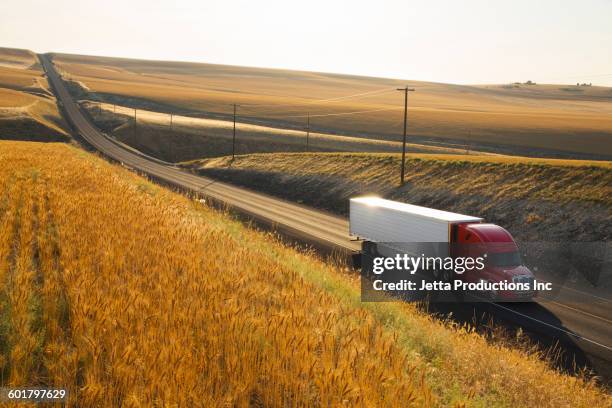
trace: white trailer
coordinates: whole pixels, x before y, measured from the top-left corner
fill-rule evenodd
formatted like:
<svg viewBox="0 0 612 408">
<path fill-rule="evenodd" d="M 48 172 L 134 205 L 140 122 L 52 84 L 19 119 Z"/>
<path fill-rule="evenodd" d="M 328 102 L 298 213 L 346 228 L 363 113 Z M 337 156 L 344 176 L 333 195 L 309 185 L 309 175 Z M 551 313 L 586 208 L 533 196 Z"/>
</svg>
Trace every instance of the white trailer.
<svg viewBox="0 0 612 408">
<path fill-rule="evenodd" d="M 427 255 L 433 255 L 444 256 L 448 249 L 448 244 L 451 240 L 451 228 L 453 224 L 464 223 L 477 223 L 482 222 L 482 218 L 454 213 L 388 200 L 377 197 L 360 197 L 350 199 L 349 218 L 349 229 L 352 236 L 374 243 L 384 243 L 391 248 L 384 248 L 376 244 L 377 251 L 382 255 L 388 255 L 383 252 L 423 252 Z M 447 245 L 427 245 L 423 243 L 444 243 Z"/>
</svg>

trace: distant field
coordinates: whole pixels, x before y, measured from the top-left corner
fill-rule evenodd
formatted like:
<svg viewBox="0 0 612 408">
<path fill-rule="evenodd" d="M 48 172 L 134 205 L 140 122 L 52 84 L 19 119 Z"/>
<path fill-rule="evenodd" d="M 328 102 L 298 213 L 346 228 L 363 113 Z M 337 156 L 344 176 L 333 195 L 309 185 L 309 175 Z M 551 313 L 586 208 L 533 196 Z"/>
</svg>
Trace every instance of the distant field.
<svg viewBox="0 0 612 408">
<path fill-rule="evenodd" d="M 150 406 L 263 407 L 280 406 L 378 406 L 467 407 L 504 406 L 610 407 L 610 395 L 590 381 L 557 373 L 536 353 L 517 350 L 498 340 L 492 344 L 472 330 L 444 323 L 406 303 L 360 303 L 359 281 L 344 270 L 276 242 L 271 236 L 250 229 L 221 213 L 162 188 L 70 145 L 0 141 L 0 281 L 0 386 L 60 387 L 69 389 L 68 407 Z"/>
<path fill-rule="evenodd" d="M 151 110 L 229 118 L 232 103 L 242 104 L 238 109 L 239 120 L 262 122 L 276 126 L 303 129 L 306 125 L 306 113 L 311 114 L 311 126 L 315 131 L 342 132 L 352 135 L 398 140 L 401 134 L 403 97 L 395 88 L 407 84 L 418 90 L 410 94 L 409 132 L 413 142 L 441 143 L 462 149 L 467 145 L 476 150 L 486 150 L 514 154 L 608 158 L 612 157 L 612 87 L 577 87 L 573 85 L 509 85 L 467 86 L 319 73 L 190 63 L 150 61 L 59 54 L 54 56 L 54 60 L 66 77 L 75 81 L 75 86 L 83 95 Z M 348 116 L 316 116 L 322 114 L 362 111 L 385 110 Z M 367 93 L 354 99 L 343 96 Z"/>
<path fill-rule="evenodd" d="M 49 89 L 36 55 L 29 51 L 4 48 L 0 48 L 0 139 L 9 139 L 46 140 L 66 140 L 65 125 L 57 109 L 54 96 Z"/>
<path fill-rule="evenodd" d="M 238 156 L 233 162 L 230 157 L 189 162 L 184 164 L 203 174 L 342 214 L 347 212 L 346 200 L 357 195 L 372 193 L 415 204 L 483 217 L 487 220 L 505 226 L 516 237 L 525 241 L 551 240 L 586 241 L 605 241 L 612 238 L 612 163 L 599 161 L 579 161 L 500 156 L 482 156 L 410 154 L 406 167 L 406 185 L 399 187 L 400 154 L 362 154 L 314 153 L 310 154 L 265 154 Z"/>
<path fill-rule="evenodd" d="M 231 154 L 232 149 L 233 127 L 232 121 L 218 119 L 196 118 L 178 115 L 173 115 L 171 124 L 169 115 L 157 112 L 139 109 L 137 113 L 137 127 L 134 126 L 134 110 L 122 106 L 88 102 L 81 103 L 96 125 L 121 141 L 145 153 L 170 162 L 177 162 L 208 157 L 217 157 Z M 401 142 L 336 135 L 311 131 L 308 137 L 303 130 L 273 128 L 269 126 L 243 123 L 236 123 L 236 154 L 280 152 L 331 151 L 356 152 L 401 152 Z M 408 143 L 407 150 L 411 152 L 426 153 L 439 153 L 474 154 L 474 150 Z"/>
</svg>

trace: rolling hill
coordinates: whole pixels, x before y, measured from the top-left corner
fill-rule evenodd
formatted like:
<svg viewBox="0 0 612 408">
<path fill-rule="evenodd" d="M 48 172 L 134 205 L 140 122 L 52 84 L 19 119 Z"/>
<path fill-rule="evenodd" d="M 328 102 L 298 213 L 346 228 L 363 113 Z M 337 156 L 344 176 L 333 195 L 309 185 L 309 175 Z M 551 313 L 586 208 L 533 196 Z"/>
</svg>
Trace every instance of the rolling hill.
<svg viewBox="0 0 612 408">
<path fill-rule="evenodd" d="M 417 89 L 409 95 L 409 134 L 412 142 L 447 146 L 521 155 L 575 158 L 611 158 L 612 154 L 612 88 L 569 85 L 534 85 L 518 84 L 469 86 L 308 72 L 177 62 L 137 60 L 60 54 L 55 54 L 54 61 L 72 83 L 74 92 L 82 98 L 98 100 L 155 111 L 223 119 L 231 118 L 232 103 L 239 104 L 238 113 L 240 121 L 270 125 L 275 127 L 305 129 L 308 113 L 311 117 L 311 127 L 314 131 L 344 133 L 354 136 L 399 140 L 401 134 L 403 98 L 395 89 L 407 84 Z M 369 111 L 365 113 L 344 116 L 337 113 Z"/>
<path fill-rule="evenodd" d="M 47 141 L 63 141 L 67 140 L 66 126 L 57 108 L 55 98 L 50 90 L 42 69 L 35 54 L 30 51 L 16 49 L 0 48 L 0 139 L 17 139 Z"/>
<path fill-rule="evenodd" d="M 207 157 L 217 157 L 232 153 L 233 122 L 228 120 L 192 117 L 173 114 L 171 119 L 168 114 L 141 109 L 137 110 L 137 125 L 134 124 L 134 110 L 121 106 L 98 102 L 82 101 L 81 106 L 98 127 L 122 142 L 147 154 L 171 162 L 179 162 Z M 239 154 L 271 152 L 338 151 L 347 152 L 401 152 L 401 142 L 309 131 L 308 137 L 304 130 L 271 127 L 262 124 L 238 123 L 236 125 L 235 153 Z M 408 143 L 407 147 L 411 152 L 468 154 L 466 148 Z M 477 153 L 470 149 L 469 154 Z"/>
</svg>

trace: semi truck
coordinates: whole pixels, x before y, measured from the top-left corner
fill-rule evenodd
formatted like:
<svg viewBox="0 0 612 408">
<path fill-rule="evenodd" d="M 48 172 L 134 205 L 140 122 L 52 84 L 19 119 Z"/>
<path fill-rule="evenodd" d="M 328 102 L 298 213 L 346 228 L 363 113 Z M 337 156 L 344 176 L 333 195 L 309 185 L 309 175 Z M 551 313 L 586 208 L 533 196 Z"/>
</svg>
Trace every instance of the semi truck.
<svg viewBox="0 0 612 408">
<path fill-rule="evenodd" d="M 383 199 L 378 197 L 357 197 L 349 200 L 349 228 L 351 236 L 363 241 L 361 253 L 371 256 L 393 257 L 400 253 L 407 253 L 411 256 L 431 256 L 448 258 L 485 256 L 486 260 L 482 269 L 458 274 L 443 270 L 432 270 L 433 278 L 445 281 L 459 279 L 465 282 L 508 282 L 528 284 L 531 290 L 491 291 L 486 293 L 487 298 L 496 301 L 527 301 L 536 296 L 533 273 L 524 265 L 517 245 L 511 234 L 501 226 L 486 222 L 481 218 Z"/>
</svg>

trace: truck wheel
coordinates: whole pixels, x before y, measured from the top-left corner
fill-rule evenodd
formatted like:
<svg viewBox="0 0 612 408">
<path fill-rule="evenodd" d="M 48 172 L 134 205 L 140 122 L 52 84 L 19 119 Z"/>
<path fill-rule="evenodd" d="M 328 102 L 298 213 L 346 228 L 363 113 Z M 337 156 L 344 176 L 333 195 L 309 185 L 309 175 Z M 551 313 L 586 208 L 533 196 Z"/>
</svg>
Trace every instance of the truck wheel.
<svg viewBox="0 0 612 408">
<path fill-rule="evenodd" d="M 453 291 L 453 293 L 458 302 L 463 302 L 465 299 L 465 294 L 463 290 L 456 290 L 458 291 Z"/>
</svg>

